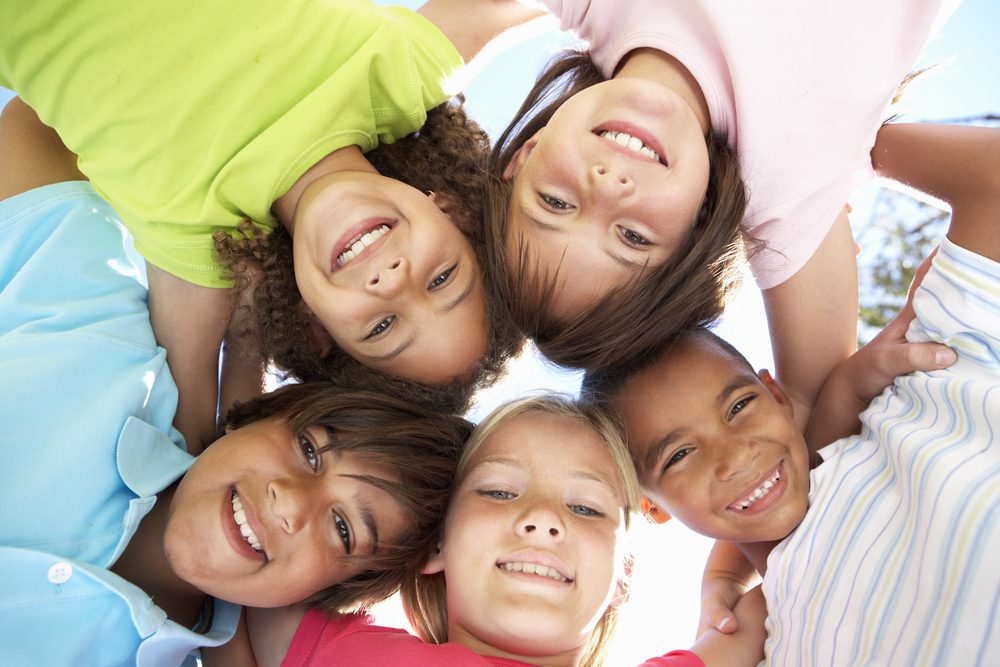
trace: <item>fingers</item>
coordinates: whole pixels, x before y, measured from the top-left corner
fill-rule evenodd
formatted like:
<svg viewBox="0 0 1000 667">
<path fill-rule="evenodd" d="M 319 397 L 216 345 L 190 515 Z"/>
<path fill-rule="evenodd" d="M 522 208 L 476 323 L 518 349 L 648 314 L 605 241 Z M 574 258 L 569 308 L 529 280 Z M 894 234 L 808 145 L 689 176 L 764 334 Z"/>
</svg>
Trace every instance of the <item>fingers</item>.
<svg viewBox="0 0 1000 667">
<path fill-rule="evenodd" d="M 932 371 L 948 367 L 957 361 L 957 354 L 947 346 L 935 343 L 903 343 L 896 345 L 882 347 L 875 364 L 878 375 L 882 378 L 893 378 L 916 371 Z"/>
<path fill-rule="evenodd" d="M 712 609 L 707 609 L 703 611 L 696 636 L 700 637 L 708 630 L 713 629 L 725 634 L 733 634 L 739 627 L 739 623 L 735 615 L 731 609 L 721 605 Z"/>
</svg>

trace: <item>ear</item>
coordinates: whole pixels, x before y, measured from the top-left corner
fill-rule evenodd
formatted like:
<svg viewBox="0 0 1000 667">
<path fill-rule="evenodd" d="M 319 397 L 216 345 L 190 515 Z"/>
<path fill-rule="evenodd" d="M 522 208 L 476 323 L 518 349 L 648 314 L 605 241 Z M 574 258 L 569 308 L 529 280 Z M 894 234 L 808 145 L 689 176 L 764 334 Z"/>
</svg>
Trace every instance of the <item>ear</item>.
<svg viewBox="0 0 1000 667">
<path fill-rule="evenodd" d="M 449 194 L 430 191 L 427 194 L 431 200 L 451 221 L 461 232 L 467 236 L 472 235 L 475 231 L 475 225 L 468 217 L 457 199 Z"/>
<path fill-rule="evenodd" d="M 524 143 L 515 153 L 510 162 L 504 170 L 503 175 L 504 180 L 509 180 L 515 177 L 522 167 L 530 154 L 537 144 L 540 136 L 545 128 L 543 127 Z"/>
<path fill-rule="evenodd" d="M 659 524 L 665 523 L 666 521 L 670 520 L 671 516 L 657 506 L 646 496 L 640 497 L 640 505 L 642 514 L 650 523 Z"/>
<path fill-rule="evenodd" d="M 320 358 L 325 358 L 330 352 L 334 346 L 334 342 L 331 336 L 325 327 L 313 313 L 309 311 L 308 316 L 309 326 L 318 350 Z"/>
<path fill-rule="evenodd" d="M 791 417 L 793 409 L 791 401 L 784 393 L 777 382 L 766 369 L 761 369 L 757 375 L 768 390 L 776 402 L 783 406 Z"/>
<path fill-rule="evenodd" d="M 628 554 L 623 565 L 623 572 L 616 584 L 616 588 L 615 595 L 609 605 L 613 607 L 618 607 L 627 602 L 630 596 L 631 583 L 631 579 L 634 563 L 633 555 Z"/>
<path fill-rule="evenodd" d="M 427 575 L 443 572 L 444 568 L 443 543 L 439 541 L 434 553 L 428 560 L 422 569 L 420 573 Z"/>
</svg>

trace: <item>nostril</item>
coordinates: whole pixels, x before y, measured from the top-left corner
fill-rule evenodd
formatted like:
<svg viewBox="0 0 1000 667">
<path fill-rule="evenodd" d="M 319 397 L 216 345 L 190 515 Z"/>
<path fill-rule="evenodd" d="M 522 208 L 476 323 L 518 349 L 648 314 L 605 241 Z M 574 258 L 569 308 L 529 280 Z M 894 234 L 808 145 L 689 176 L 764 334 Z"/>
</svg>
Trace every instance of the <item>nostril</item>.
<svg viewBox="0 0 1000 667">
<path fill-rule="evenodd" d="M 597 170 L 598 174 L 603 175 L 607 174 L 607 169 L 603 167 L 598 167 Z"/>
<path fill-rule="evenodd" d="M 525 532 L 529 533 L 534 531 L 536 527 L 533 525 L 526 525 L 525 528 Z"/>
<path fill-rule="evenodd" d="M 619 177 L 619 182 L 623 185 L 628 184 L 629 180 L 625 177 Z"/>
<path fill-rule="evenodd" d="M 558 529 L 553 527 L 549 529 L 549 534 L 552 536 L 557 536 L 559 533 Z"/>
<path fill-rule="evenodd" d="M 402 260 L 398 259 L 393 262 L 392 267 L 390 268 L 395 269 L 399 267 L 401 263 L 401 261 Z"/>
</svg>

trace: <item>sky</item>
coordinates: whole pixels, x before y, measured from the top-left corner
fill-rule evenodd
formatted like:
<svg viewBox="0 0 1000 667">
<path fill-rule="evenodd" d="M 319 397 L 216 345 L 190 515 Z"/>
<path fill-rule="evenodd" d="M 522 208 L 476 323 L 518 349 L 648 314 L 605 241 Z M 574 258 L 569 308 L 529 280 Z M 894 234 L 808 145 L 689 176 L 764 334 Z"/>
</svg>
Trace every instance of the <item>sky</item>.
<svg viewBox="0 0 1000 667">
<path fill-rule="evenodd" d="M 636 561 L 630 602 L 622 609 L 622 621 L 613 647 L 611 664 L 635 664 L 652 655 L 691 645 L 697 620 L 701 571 L 709 543 L 672 521 L 662 526 L 640 525 L 632 535 Z M 995 0 L 966 0 L 924 51 L 917 66 L 938 65 L 906 94 L 904 121 L 958 119 L 990 113 L 1000 114 L 1000 41 L 993 36 L 1000 23 L 1000 3 Z M 535 36 L 498 55 L 466 88 L 467 108 L 492 136 L 498 135 L 533 82 L 535 73 L 556 49 L 573 41 L 558 34 L 552 21 L 534 27 Z M 542 362 L 530 352 L 512 365 L 507 378 L 494 388 L 481 393 L 471 417 L 476 421 L 501 402 L 520 394 L 545 389 L 575 393 L 579 383 L 579 374 L 561 372 Z M 743 351 L 755 367 L 772 367 L 766 324 L 758 292 L 748 278 L 745 289 L 728 310 L 717 331 Z M 852 223 L 864 226 L 874 190 L 871 186 L 852 197 Z M 397 605 L 389 604 L 379 610 L 379 620 L 391 626 L 406 623 Z M 10 98 L 10 92 L 0 88 L 0 106 Z M 420 2 L 396 2 L 414 8 Z"/>
</svg>

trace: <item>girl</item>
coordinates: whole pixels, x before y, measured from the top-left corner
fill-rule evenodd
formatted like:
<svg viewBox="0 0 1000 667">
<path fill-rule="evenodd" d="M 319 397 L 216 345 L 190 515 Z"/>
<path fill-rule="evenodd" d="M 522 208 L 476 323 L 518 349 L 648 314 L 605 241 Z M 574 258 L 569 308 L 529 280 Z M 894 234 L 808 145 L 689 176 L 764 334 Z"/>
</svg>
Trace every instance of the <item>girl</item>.
<svg viewBox="0 0 1000 667">
<path fill-rule="evenodd" d="M 271 623 L 266 610 L 250 617 L 250 631 L 260 664 L 275 664 L 284 656 L 285 665 L 351 663 L 426 665 L 600 665 L 615 625 L 616 609 L 627 597 L 629 555 L 626 534 L 639 494 L 632 461 L 612 421 L 593 407 L 579 406 L 553 396 L 518 400 L 499 409 L 480 424 L 463 452 L 439 549 L 402 589 L 404 604 L 420 639 L 394 629 L 374 627 L 365 616 L 328 617 L 320 613 L 306 613 L 288 649 L 266 633 L 287 631 Z M 763 608 L 755 598 L 748 598 L 738 609 L 746 626 L 732 637 L 711 632 L 694 647 L 695 652 L 675 651 L 646 663 L 652 665 L 753 664 L 761 657 Z"/>
<path fill-rule="evenodd" d="M 497 184 L 490 207 L 490 261 L 516 310 L 515 319 L 554 362 L 588 369 L 619 365 L 645 354 L 683 328 L 717 318 L 734 283 L 742 236 L 752 239 L 750 262 L 767 309 L 777 370 L 792 395 L 802 425 L 828 371 L 855 348 L 857 297 L 853 242 L 843 206 L 859 174 L 871 173 L 869 152 L 887 104 L 931 30 L 940 1 L 839 4 L 821 9 L 792 2 L 757 4 L 668 0 L 631 2 L 553 0 L 547 3 L 563 24 L 591 42 L 592 53 L 568 54 L 547 68 L 496 147 L 490 165 Z"/>
<path fill-rule="evenodd" d="M 158 341 L 168 349 L 181 392 L 179 425 L 194 447 L 214 430 L 219 348 L 230 314 L 229 271 L 216 260 L 213 233 L 232 234 L 248 218 L 259 235 L 283 228 L 294 242 L 295 289 L 278 291 L 295 326 L 312 322 L 305 352 L 286 358 L 292 372 L 311 378 L 328 371 L 323 362 L 334 347 L 378 372 L 427 385 L 465 388 L 498 368 L 517 340 L 492 313 L 475 249 L 459 230 L 478 221 L 462 219 L 461 207 L 482 188 L 469 177 L 478 171 L 486 145 L 481 133 L 453 108 L 442 109 L 433 139 L 447 145 L 448 165 L 434 163 L 437 196 L 378 175 L 361 153 L 419 130 L 429 110 L 450 97 L 451 76 L 503 29 L 539 14 L 510 0 L 482 0 L 469 5 L 452 0 L 430 0 L 418 14 L 402 8 L 378 7 L 365 0 L 297 0 L 293 3 L 253 2 L 145 4 L 96 2 L 6 3 L 0 9 L 0 82 L 16 91 L 80 158 L 80 169 L 121 214 L 150 266 L 151 314 Z M 265 246 L 252 264 L 291 270 L 291 260 Z M 254 361 L 275 351 L 252 348 Z"/>
<path fill-rule="evenodd" d="M 178 392 L 152 333 L 140 273 L 127 254 L 124 231 L 112 210 L 86 182 L 72 181 L 76 169 L 61 151 L 30 143 L 0 125 L 0 254 L 0 456 L 0 639 L 4 664 L 180 664 L 193 648 L 228 641 L 239 617 L 238 605 L 285 605 L 306 599 L 332 610 L 380 600 L 399 586 L 401 565 L 427 557 L 436 542 L 460 448 L 471 429 L 464 420 L 437 415 L 379 394 L 346 391 L 327 384 L 295 385 L 252 401 L 232 412 L 226 434 L 196 459 L 186 452 L 180 434 L 172 427 Z"/>
</svg>

